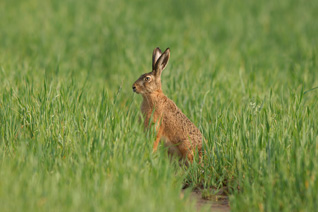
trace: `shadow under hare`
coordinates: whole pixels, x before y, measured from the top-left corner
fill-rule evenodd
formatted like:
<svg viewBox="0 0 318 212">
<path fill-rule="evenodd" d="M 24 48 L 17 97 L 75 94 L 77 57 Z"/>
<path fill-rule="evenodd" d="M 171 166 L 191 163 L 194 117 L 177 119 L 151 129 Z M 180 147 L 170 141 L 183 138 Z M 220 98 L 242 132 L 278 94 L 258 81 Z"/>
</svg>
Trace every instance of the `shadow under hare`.
<svg viewBox="0 0 318 212">
<path fill-rule="evenodd" d="M 161 86 L 161 76 L 162 72 L 166 67 L 170 57 L 170 50 L 168 47 L 163 54 L 159 48 L 155 48 L 153 52 L 152 61 L 152 71 L 144 74 L 139 77 L 132 87 L 133 91 L 142 95 L 143 99 L 141 107 L 141 110 L 144 117 L 144 127 L 148 128 L 150 119 L 154 122 L 156 127 L 156 139 L 153 146 L 153 152 L 156 151 L 160 140 L 164 141 L 165 146 L 168 147 L 168 153 L 172 155 L 177 155 L 183 159 L 187 159 L 192 163 L 195 151 L 197 149 L 201 159 L 202 149 L 202 144 L 203 136 L 199 130 L 182 112 L 171 99 L 168 98 L 163 92 Z"/>
</svg>

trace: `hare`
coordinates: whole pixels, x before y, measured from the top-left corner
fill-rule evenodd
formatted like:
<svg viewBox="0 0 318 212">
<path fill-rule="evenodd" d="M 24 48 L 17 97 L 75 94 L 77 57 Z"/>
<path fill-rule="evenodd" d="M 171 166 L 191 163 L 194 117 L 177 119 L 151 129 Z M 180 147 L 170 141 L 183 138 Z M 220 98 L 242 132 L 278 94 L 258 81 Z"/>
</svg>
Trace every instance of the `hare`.
<svg viewBox="0 0 318 212">
<path fill-rule="evenodd" d="M 170 50 L 168 47 L 163 54 L 159 48 L 155 48 L 153 52 L 152 61 L 152 71 L 141 75 L 137 81 L 132 86 L 133 91 L 142 95 L 143 99 L 141 110 L 144 117 L 144 127 L 148 128 L 150 119 L 154 121 L 156 128 L 156 139 L 153 146 L 153 152 L 156 152 L 160 140 L 162 139 L 168 149 L 168 154 L 177 155 L 183 159 L 188 159 L 192 164 L 195 150 L 197 149 L 201 157 L 202 142 L 203 136 L 199 130 L 182 112 L 171 99 L 168 98 L 163 92 L 161 86 L 161 75 L 167 64 L 170 57 Z"/>
</svg>

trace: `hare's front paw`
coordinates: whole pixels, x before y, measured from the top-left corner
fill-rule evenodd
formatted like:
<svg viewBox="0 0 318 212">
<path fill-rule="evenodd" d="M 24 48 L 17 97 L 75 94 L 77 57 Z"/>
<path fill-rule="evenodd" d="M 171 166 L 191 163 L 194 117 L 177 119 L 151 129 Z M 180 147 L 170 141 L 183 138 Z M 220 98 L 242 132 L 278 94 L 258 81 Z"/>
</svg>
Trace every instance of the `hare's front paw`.
<svg viewBox="0 0 318 212">
<path fill-rule="evenodd" d="M 153 149 L 152 153 L 155 153 L 157 150 L 157 146 L 155 147 L 153 147 Z"/>
</svg>

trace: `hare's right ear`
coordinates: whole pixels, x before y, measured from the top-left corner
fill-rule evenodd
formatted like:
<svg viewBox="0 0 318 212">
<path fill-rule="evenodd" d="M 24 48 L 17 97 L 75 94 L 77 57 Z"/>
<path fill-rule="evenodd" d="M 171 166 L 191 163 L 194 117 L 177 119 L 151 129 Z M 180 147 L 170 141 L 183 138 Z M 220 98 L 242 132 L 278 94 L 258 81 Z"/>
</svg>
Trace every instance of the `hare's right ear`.
<svg viewBox="0 0 318 212">
<path fill-rule="evenodd" d="M 161 49 L 157 47 L 157 49 L 156 47 L 153 51 L 152 62 L 152 70 L 155 70 L 155 66 L 159 58 L 162 54 L 161 50 L 159 50 Z"/>
<path fill-rule="evenodd" d="M 162 52 L 162 54 L 157 61 L 155 65 L 155 67 L 153 71 L 155 75 L 155 76 L 160 77 L 160 76 L 162 72 L 165 68 L 166 67 L 170 57 L 170 50 L 168 47 L 163 54 Z"/>
</svg>

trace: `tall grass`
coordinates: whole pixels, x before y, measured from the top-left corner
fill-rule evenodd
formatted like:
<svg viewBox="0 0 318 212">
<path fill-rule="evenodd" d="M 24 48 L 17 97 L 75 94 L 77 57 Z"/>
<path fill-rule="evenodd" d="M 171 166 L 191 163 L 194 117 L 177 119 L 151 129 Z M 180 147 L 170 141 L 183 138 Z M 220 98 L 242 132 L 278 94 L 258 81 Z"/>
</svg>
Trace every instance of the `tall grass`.
<svg viewBox="0 0 318 212">
<path fill-rule="evenodd" d="M 242 2 L 224 1 L 112 1 L 72 1 L 5 0 L 0 3 L 0 203 L 3 211 L 176 211 L 192 211 L 196 208 L 187 195 L 179 196 L 183 184 L 203 188 L 226 188 L 230 199 L 230 206 L 232 211 L 313 211 L 317 208 L 318 186 L 317 160 L 318 142 L 318 123 L 317 90 L 309 90 L 318 86 L 317 64 L 318 4 L 314 1 L 247 1 Z M 195 163 L 187 168 L 181 167 L 168 159 L 162 146 L 157 154 L 152 154 L 152 147 L 155 136 L 153 131 L 144 132 L 139 120 L 141 97 L 132 93 L 131 86 L 141 73 L 149 72 L 151 67 L 151 51 L 157 46 L 171 49 L 171 58 L 162 78 L 163 90 L 201 130 L 208 142 L 203 167 Z"/>
</svg>

